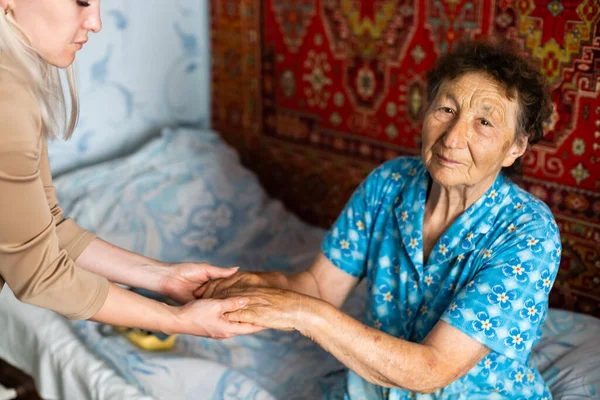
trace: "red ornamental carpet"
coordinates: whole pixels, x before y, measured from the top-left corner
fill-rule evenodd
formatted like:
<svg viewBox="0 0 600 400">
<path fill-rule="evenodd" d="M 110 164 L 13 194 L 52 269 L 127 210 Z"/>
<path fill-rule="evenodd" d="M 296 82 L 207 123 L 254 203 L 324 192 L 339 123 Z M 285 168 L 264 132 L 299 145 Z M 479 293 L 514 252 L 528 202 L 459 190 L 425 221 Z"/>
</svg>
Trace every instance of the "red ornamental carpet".
<svg viewBox="0 0 600 400">
<path fill-rule="evenodd" d="M 552 294 L 552 305 L 600 316 L 600 12 L 598 1 L 490 1 L 476 2 L 456 0 L 374 1 L 346 0 L 212 0 L 213 104 L 213 127 L 238 149 L 245 163 L 259 174 L 265 187 L 305 220 L 326 227 L 332 223 L 355 188 L 376 165 L 399 155 L 418 154 L 420 146 L 420 113 L 426 98 L 426 73 L 438 57 L 462 38 L 499 34 L 515 39 L 526 53 L 538 60 L 552 87 L 556 113 L 544 140 L 526 154 L 524 177 L 520 184 L 550 206 L 560 226 L 564 249 L 560 274 Z"/>
</svg>

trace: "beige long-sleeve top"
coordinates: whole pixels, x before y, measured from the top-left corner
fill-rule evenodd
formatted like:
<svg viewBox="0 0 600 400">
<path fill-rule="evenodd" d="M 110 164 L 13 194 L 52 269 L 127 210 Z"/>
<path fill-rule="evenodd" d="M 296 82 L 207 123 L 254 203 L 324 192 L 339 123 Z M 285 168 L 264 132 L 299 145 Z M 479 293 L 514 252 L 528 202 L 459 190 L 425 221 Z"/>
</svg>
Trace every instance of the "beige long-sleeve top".
<svg viewBox="0 0 600 400">
<path fill-rule="evenodd" d="M 47 142 L 41 133 L 41 119 L 39 106 L 25 84 L 9 71 L 0 69 L 0 291 L 5 282 L 21 301 L 52 310 L 72 319 L 88 319 L 99 311 L 108 294 L 109 284 L 106 279 L 75 266 L 74 261 L 96 236 L 77 225 L 73 220 L 64 218 L 52 181 L 48 160 Z M 6 58 L 0 58 L 0 63 L 6 62 Z"/>
</svg>

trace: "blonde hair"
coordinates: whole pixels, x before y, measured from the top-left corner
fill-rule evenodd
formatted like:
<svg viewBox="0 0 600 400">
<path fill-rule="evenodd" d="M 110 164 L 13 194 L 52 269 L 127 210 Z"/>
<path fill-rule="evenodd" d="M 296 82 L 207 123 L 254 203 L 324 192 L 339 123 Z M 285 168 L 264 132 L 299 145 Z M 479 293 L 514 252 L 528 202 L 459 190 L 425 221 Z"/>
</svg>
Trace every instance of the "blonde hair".
<svg viewBox="0 0 600 400">
<path fill-rule="evenodd" d="M 69 66 L 66 70 L 67 79 L 71 103 L 70 115 L 67 121 L 65 98 L 59 69 L 45 61 L 30 45 L 26 35 L 18 25 L 10 12 L 6 13 L 0 9 L 0 57 L 10 59 L 16 66 L 16 70 L 0 64 L 0 68 L 8 70 L 24 81 L 29 83 L 30 91 L 39 104 L 42 126 L 42 134 L 47 138 L 55 138 L 57 131 L 64 129 L 62 137 L 68 140 L 72 135 L 78 120 L 79 108 L 75 72 L 73 65 Z"/>
</svg>

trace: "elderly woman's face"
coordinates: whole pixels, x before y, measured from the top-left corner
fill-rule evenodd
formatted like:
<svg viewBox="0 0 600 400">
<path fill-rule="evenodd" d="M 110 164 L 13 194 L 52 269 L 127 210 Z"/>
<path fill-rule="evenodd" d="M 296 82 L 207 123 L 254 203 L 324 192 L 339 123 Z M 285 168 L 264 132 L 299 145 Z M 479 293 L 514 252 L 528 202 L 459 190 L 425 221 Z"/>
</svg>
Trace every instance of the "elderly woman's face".
<svg viewBox="0 0 600 400">
<path fill-rule="evenodd" d="M 444 186 L 491 184 L 502 167 L 510 166 L 525 150 L 527 144 L 525 140 L 515 140 L 517 123 L 518 105 L 517 100 L 508 99 L 503 88 L 488 76 L 480 73 L 468 73 L 452 81 L 444 81 L 424 118 L 422 145 L 422 160 L 434 180 Z"/>
<path fill-rule="evenodd" d="M 2 2 L 9 4 L 16 22 L 31 41 L 31 45 L 47 62 L 61 68 L 69 66 L 74 60 L 75 54 L 86 42 L 90 31 L 97 32 L 101 30 L 100 7 L 100 0 L 10 0 Z"/>
</svg>

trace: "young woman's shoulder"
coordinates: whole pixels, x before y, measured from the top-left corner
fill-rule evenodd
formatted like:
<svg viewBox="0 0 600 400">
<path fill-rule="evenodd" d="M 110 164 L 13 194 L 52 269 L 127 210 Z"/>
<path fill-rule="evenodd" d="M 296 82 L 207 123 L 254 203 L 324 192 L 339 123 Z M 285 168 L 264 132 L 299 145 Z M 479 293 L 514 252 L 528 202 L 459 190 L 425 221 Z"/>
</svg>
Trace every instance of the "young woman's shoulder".
<svg viewBox="0 0 600 400">
<path fill-rule="evenodd" d="M 41 148 L 41 118 L 39 106 L 27 84 L 10 71 L 0 67 L 0 174 L 5 175 L 27 175 L 37 170 Z"/>
<path fill-rule="evenodd" d="M 9 63 L 4 63 L 0 62 L 0 101 L 2 105 L 11 107 L 11 103 L 13 109 L 17 107 L 30 114 L 39 114 L 39 106 L 26 80 L 18 76 L 13 65 Z"/>
<path fill-rule="evenodd" d="M 40 108 L 32 92 L 25 81 L 17 76 L 13 71 L 12 66 L 0 63 L 0 136 L 3 138 L 17 134 L 23 138 L 23 135 L 32 135 L 32 139 L 39 139 L 41 124 Z"/>
</svg>

